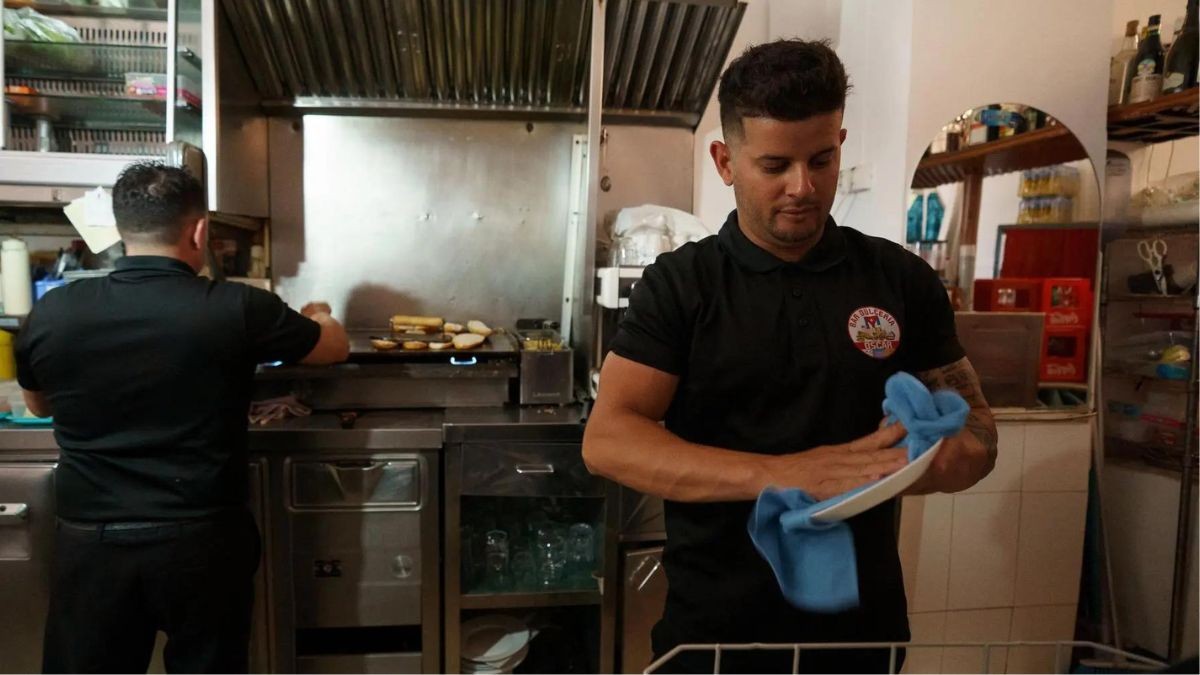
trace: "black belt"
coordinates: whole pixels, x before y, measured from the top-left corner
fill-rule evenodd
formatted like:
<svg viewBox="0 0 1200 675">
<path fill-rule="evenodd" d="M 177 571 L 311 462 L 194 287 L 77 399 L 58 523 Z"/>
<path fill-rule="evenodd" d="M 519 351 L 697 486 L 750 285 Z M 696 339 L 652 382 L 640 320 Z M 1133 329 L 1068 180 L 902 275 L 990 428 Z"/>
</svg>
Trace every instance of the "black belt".
<svg viewBox="0 0 1200 675">
<path fill-rule="evenodd" d="M 141 530 L 162 527 L 174 526 L 197 521 L 158 521 L 136 522 L 89 522 L 75 521 L 59 518 L 58 523 L 63 527 L 74 530 L 90 532 Z"/>
<path fill-rule="evenodd" d="M 220 513 L 204 517 L 154 521 L 117 521 L 101 522 L 79 521 L 62 518 L 57 518 L 57 522 L 62 527 L 76 531 L 96 533 L 111 532 L 125 532 L 177 527 L 227 521 L 236 519 L 237 513 Z"/>
</svg>

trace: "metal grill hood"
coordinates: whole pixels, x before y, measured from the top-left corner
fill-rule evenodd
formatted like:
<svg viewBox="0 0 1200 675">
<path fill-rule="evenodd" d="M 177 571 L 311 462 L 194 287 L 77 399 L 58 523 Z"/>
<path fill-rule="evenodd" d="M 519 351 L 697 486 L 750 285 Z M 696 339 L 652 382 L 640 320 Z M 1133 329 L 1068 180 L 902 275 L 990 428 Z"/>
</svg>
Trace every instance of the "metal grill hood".
<svg viewBox="0 0 1200 675">
<path fill-rule="evenodd" d="M 221 0 L 224 11 L 266 108 L 290 108 L 300 112 L 467 114 L 474 116 L 585 115 L 592 0 Z M 746 7 L 735 0 L 609 0 L 605 5 L 605 114 L 694 127 L 708 102 Z"/>
</svg>

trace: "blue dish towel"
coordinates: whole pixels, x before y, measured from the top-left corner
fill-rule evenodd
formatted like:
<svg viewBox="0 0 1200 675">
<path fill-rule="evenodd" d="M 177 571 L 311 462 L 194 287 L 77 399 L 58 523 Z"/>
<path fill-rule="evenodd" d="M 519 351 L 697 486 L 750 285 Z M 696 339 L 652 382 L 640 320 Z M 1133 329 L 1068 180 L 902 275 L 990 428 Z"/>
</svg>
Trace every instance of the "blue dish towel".
<svg viewBox="0 0 1200 675">
<path fill-rule="evenodd" d="M 843 611 L 859 606 L 856 558 L 852 532 L 845 522 L 819 523 L 812 520 L 812 514 L 845 500 L 871 486 L 865 485 L 819 503 L 802 490 L 767 488 L 760 494 L 748 523 L 749 534 L 759 552 L 772 568 L 785 597 L 792 605 L 807 611 L 830 613 Z M 902 371 L 890 377 L 886 383 L 883 410 L 891 422 L 899 420 L 908 432 L 899 445 L 907 448 L 909 461 L 916 459 L 941 438 L 955 435 L 961 431 L 970 407 L 957 392 L 948 389 L 931 393 L 916 377 Z"/>
</svg>

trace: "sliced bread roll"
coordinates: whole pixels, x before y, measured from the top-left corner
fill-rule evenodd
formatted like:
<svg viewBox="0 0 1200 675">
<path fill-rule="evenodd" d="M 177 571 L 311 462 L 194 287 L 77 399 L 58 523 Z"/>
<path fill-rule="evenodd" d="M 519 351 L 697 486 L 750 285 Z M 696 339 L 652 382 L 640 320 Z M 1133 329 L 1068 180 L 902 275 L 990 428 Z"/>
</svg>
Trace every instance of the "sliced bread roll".
<svg viewBox="0 0 1200 675">
<path fill-rule="evenodd" d="M 478 347 L 483 344 L 486 339 L 485 336 L 473 333 L 466 333 L 454 336 L 453 341 L 453 345 L 456 349 L 463 350 L 472 349 Z"/>
<path fill-rule="evenodd" d="M 440 329 L 444 323 L 443 319 L 439 317 L 418 316 L 404 315 L 396 315 L 391 318 L 391 323 L 392 327 L 405 326 L 424 327 L 436 329 Z"/>
<path fill-rule="evenodd" d="M 493 330 L 481 321 L 473 320 L 468 322 L 467 329 L 470 333 L 486 337 L 492 334 Z"/>
</svg>

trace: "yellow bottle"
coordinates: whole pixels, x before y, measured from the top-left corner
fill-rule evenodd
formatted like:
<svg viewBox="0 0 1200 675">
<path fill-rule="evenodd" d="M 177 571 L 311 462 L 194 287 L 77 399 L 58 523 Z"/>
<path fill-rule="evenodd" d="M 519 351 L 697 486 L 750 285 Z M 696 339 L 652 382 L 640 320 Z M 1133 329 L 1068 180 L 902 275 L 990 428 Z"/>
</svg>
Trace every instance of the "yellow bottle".
<svg viewBox="0 0 1200 675">
<path fill-rule="evenodd" d="M 13 334 L 5 330 L 0 330 L 0 380 L 7 380 L 14 379 L 16 375 L 15 360 L 13 342 Z"/>
</svg>

